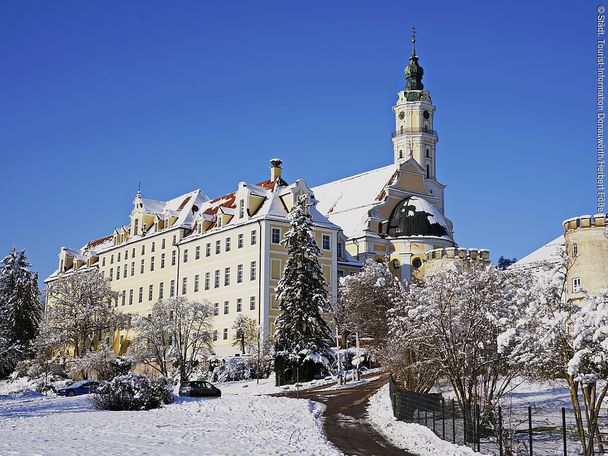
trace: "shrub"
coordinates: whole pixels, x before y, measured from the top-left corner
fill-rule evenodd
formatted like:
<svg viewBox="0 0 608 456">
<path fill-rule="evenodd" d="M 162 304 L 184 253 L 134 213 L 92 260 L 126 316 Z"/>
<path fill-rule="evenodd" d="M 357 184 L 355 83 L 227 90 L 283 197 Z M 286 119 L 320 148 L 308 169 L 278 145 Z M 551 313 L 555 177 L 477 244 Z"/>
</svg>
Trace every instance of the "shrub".
<svg viewBox="0 0 608 456">
<path fill-rule="evenodd" d="M 120 375 L 126 375 L 132 367 L 132 363 L 129 359 L 122 357 L 118 357 L 109 347 L 103 346 L 97 350 L 88 352 L 80 358 L 75 359 L 70 367 L 70 376 L 77 379 L 80 375 L 87 379 L 91 372 L 95 372 L 98 380 L 109 380 Z"/>
<path fill-rule="evenodd" d="M 156 408 L 160 408 L 163 404 L 170 404 L 173 400 L 173 394 L 169 389 L 170 385 L 164 377 L 154 379 L 146 376 L 129 374 L 116 377 L 99 389 L 93 400 L 96 408 L 104 410 L 147 410 Z"/>
<path fill-rule="evenodd" d="M 231 381 L 237 381 L 255 379 L 258 372 L 258 359 L 254 356 L 240 356 L 226 359 L 228 360 L 210 360 L 210 367 L 213 371 L 212 376 L 212 381 L 220 382 Z M 270 375 L 272 366 L 272 359 L 267 356 L 260 358 L 259 373 L 259 378 L 266 378 Z"/>
</svg>

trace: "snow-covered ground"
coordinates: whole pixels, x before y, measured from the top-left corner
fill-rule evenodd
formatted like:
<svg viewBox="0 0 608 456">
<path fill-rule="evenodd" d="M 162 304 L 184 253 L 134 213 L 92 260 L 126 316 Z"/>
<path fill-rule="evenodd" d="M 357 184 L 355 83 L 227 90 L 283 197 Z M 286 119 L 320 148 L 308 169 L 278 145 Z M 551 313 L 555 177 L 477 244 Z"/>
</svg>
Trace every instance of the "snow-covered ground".
<svg viewBox="0 0 608 456">
<path fill-rule="evenodd" d="M 222 394 L 229 395 L 253 395 L 272 394 L 295 391 L 298 389 L 301 391 L 306 389 L 324 386 L 323 390 L 350 387 L 376 380 L 378 377 L 372 374 L 380 373 L 381 369 L 370 369 L 364 372 L 365 377 L 362 380 L 355 382 L 351 380 L 351 373 L 348 374 L 348 382 L 340 387 L 336 386 L 336 379 L 332 377 L 327 379 L 315 380 L 308 382 L 301 382 L 297 389 L 295 385 L 275 386 L 275 379 L 274 372 L 268 379 L 260 379 L 259 382 L 255 380 L 224 382 L 225 383 L 213 383 L 222 390 Z"/>
<path fill-rule="evenodd" d="M 0 455 L 67 455 L 83 453 L 99 454 L 112 453 L 187 455 L 192 454 L 237 455 L 310 455 L 331 456 L 341 454 L 325 439 L 320 420 L 324 406 L 311 401 L 265 396 L 244 396 L 229 395 L 215 399 L 178 398 L 176 403 L 157 410 L 134 412 L 97 411 L 93 408 L 90 396 L 65 397 L 50 397 L 31 392 L 0 396 Z"/>
<path fill-rule="evenodd" d="M 389 386 L 386 385 L 370 398 L 370 403 L 367 410 L 369 420 L 377 431 L 384 435 L 393 445 L 421 456 L 470 456 L 480 454 L 467 447 L 452 444 L 437 437 L 429 428 L 416 424 L 411 424 L 396 420 L 393 415 L 389 392 Z"/>
</svg>

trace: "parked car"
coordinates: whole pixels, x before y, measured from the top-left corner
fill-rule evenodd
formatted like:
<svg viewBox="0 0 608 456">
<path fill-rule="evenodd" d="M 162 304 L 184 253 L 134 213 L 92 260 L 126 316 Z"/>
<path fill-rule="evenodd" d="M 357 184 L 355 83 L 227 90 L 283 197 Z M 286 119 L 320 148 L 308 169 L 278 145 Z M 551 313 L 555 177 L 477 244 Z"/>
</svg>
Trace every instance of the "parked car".
<svg viewBox="0 0 608 456">
<path fill-rule="evenodd" d="M 179 393 L 180 396 L 203 397 L 221 397 L 221 390 L 210 383 L 205 381 L 188 381 L 180 384 Z"/>
<path fill-rule="evenodd" d="M 69 397 L 79 395 L 88 394 L 96 392 L 101 385 L 99 381 L 89 380 L 82 380 L 74 383 L 64 388 L 58 390 L 57 395 Z"/>
</svg>

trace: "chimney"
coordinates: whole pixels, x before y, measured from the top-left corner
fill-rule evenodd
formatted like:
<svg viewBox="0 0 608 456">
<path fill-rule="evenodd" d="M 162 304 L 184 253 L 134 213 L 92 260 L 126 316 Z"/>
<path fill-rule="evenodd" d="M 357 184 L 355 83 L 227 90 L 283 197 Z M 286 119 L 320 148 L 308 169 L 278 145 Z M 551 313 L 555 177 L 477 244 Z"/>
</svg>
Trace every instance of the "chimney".
<svg viewBox="0 0 608 456">
<path fill-rule="evenodd" d="M 271 175 L 270 180 L 273 182 L 280 178 L 281 176 L 281 172 L 282 168 L 281 167 L 282 162 L 279 158 L 275 158 L 270 160 L 270 165 Z"/>
</svg>

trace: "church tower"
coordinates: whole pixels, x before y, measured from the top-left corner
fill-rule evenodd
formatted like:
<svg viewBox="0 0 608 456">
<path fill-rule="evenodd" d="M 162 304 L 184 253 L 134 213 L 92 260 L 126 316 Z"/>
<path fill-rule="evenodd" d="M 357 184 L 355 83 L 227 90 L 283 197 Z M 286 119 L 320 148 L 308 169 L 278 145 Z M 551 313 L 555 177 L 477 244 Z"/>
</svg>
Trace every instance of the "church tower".
<svg viewBox="0 0 608 456">
<path fill-rule="evenodd" d="M 412 157 L 425 171 L 427 179 L 436 180 L 436 148 L 438 137 L 434 127 L 434 120 L 435 107 L 432 103 L 429 92 L 425 90 L 422 82 L 423 70 L 419 63 L 415 48 L 415 29 L 412 29 L 412 49 L 408 64 L 405 70 L 406 83 L 405 90 L 399 92 L 397 102 L 393 108 L 395 116 L 395 130 L 392 135 L 395 163 L 399 164 Z"/>
</svg>

